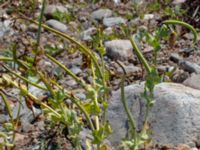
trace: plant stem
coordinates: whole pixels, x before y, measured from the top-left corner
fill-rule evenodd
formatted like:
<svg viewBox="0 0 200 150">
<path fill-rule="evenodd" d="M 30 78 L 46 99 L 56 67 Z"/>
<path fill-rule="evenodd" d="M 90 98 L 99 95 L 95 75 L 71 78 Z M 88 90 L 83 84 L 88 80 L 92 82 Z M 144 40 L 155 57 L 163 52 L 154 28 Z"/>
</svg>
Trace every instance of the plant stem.
<svg viewBox="0 0 200 150">
<path fill-rule="evenodd" d="M 176 25 L 180 25 L 185 27 L 191 30 L 192 31 L 194 36 L 193 42 L 194 44 L 197 40 L 198 35 L 196 29 L 195 31 L 194 27 L 185 22 L 180 21 L 176 20 L 167 20 L 161 23 L 168 25 L 171 24 Z"/>
<path fill-rule="evenodd" d="M 137 137 L 136 124 L 134 119 L 128 107 L 128 105 L 126 101 L 124 87 L 125 75 L 123 75 L 121 82 L 121 100 L 126 113 L 130 122 L 130 124 L 134 133 L 133 138 L 134 136 L 134 147 L 136 147 L 137 143 Z"/>
<path fill-rule="evenodd" d="M 40 14 L 39 22 L 38 26 L 37 39 L 37 49 L 36 50 L 38 50 L 38 46 L 40 45 L 40 37 L 41 33 L 42 21 L 44 14 L 44 12 L 46 0 L 43 0 L 42 5 L 42 6 Z M 37 51 L 36 52 L 37 55 Z"/>
<path fill-rule="evenodd" d="M 41 11 L 40 14 L 38 26 L 37 39 L 36 47 L 34 48 L 36 48 L 35 51 L 34 64 L 35 64 L 37 58 L 40 42 L 41 30 L 43 17 L 44 15 L 45 6 L 46 0 L 43 0 L 42 5 Z"/>
<path fill-rule="evenodd" d="M 30 81 L 26 78 L 18 74 L 10 69 L 4 65 L 3 67 L 11 73 L 17 77 L 30 84 L 40 89 L 47 91 L 47 89 L 37 84 Z"/>
<path fill-rule="evenodd" d="M 151 71 L 151 68 L 147 61 L 142 54 L 140 50 L 135 42 L 131 36 L 130 39 L 130 40 L 133 47 L 133 49 L 135 52 L 139 60 L 141 61 L 145 68 L 148 73 L 152 72 Z"/>
<path fill-rule="evenodd" d="M 80 84 L 83 88 L 87 90 L 88 87 L 86 83 L 78 77 L 67 68 L 62 64 L 51 56 L 47 54 L 45 55 L 52 61 L 59 66 L 64 70 L 68 73 L 66 74 L 68 74 Z"/>
<path fill-rule="evenodd" d="M 88 114 L 82 106 L 83 105 L 79 104 L 79 102 L 80 100 L 73 95 L 69 93 L 65 92 L 65 96 L 69 98 L 72 102 L 76 104 L 78 108 L 82 111 L 86 118 L 87 122 L 88 122 L 90 127 L 91 127 L 92 130 L 96 130 L 95 129 L 91 120 Z"/>
<path fill-rule="evenodd" d="M 10 105 L 6 97 L 3 93 L 4 92 L 0 91 L 0 96 L 1 96 L 4 103 L 8 112 L 8 114 L 12 122 L 13 123 L 14 123 L 13 118 L 13 116 Z M 1 89 L 0 88 L 0 90 L 1 90 Z"/>
<path fill-rule="evenodd" d="M 13 58 L 9 57 L 0 57 L 0 61 L 13 61 Z"/>
<path fill-rule="evenodd" d="M 93 63 L 91 63 L 91 67 L 93 78 L 93 85 L 94 89 L 97 89 L 96 88 L 96 77 L 94 69 Z M 98 98 L 97 93 L 97 92 L 98 91 L 94 90 L 94 91 L 93 95 L 94 93 L 93 97 L 94 103 L 96 107 L 98 107 L 98 103 L 97 96 Z M 99 130 L 99 120 L 98 115 L 95 115 L 95 117 L 96 129 Z"/>
<path fill-rule="evenodd" d="M 61 115 L 54 110 L 50 107 L 44 103 L 42 102 L 33 95 L 27 90 L 24 88 L 20 86 L 16 83 L 12 81 L 9 81 L 9 83 L 10 83 L 14 86 L 19 89 L 29 97 L 32 99 L 30 100 L 32 100 L 36 103 L 44 107 L 45 108 L 46 108 L 56 115 L 58 118 L 61 118 Z"/>
<path fill-rule="evenodd" d="M 64 38 L 77 45 L 80 49 L 80 51 L 81 51 L 87 55 L 90 56 L 90 57 L 93 61 L 95 65 L 97 70 L 99 73 L 101 77 L 102 79 L 103 77 L 103 72 L 102 74 L 101 69 L 98 63 L 97 58 L 96 58 L 94 53 L 89 49 L 87 48 L 83 45 L 75 40 L 69 36 L 61 32 L 50 27 L 46 25 L 42 24 L 41 26 L 46 29 Z M 30 19 L 22 14 L 21 13 L 22 18 L 30 21 L 38 25 L 39 23 L 37 21 Z"/>
</svg>

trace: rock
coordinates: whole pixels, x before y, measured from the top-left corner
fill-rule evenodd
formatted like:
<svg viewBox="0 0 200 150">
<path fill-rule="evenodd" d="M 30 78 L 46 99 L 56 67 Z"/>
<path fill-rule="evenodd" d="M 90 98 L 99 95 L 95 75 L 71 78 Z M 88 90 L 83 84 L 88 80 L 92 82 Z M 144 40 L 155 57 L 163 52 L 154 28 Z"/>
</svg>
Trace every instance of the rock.
<svg viewBox="0 0 200 150">
<path fill-rule="evenodd" d="M 10 20 L 6 20 L 2 22 L 0 22 L 0 38 L 6 35 L 7 33 L 8 35 L 11 30 L 11 21 Z"/>
<path fill-rule="evenodd" d="M 80 67 L 74 66 L 71 68 L 69 69 L 76 75 L 77 75 L 83 71 L 79 68 Z"/>
<path fill-rule="evenodd" d="M 152 135 L 151 136 L 153 142 L 157 144 L 172 144 L 177 145 L 182 143 L 186 144 L 190 143 L 194 143 L 195 140 L 198 140 L 198 135 L 200 135 L 200 91 L 195 89 L 190 88 L 180 84 L 170 83 L 161 83 L 156 86 L 154 91 L 155 103 L 151 111 L 150 110 L 149 122 Z M 118 145 L 121 139 L 125 137 L 128 131 L 127 122 L 128 122 L 120 99 L 120 90 L 113 92 L 111 98 L 109 102 L 109 108 L 107 114 L 107 118 L 113 127 L 113 133 L 109 138 L 112 144 Z M 145 107 L 144 100 L 141 96 L 144 90 L 144 84 L 136 84 L 125 87 L 125 93 L 127 100 L 129 108 L 134 116 L 137 123 L 137 128 L 141 130 L 141 125 L 143 121 Z"/>
<path fill-rule="evenodd" d="M 107 27 L 115 26 L 116 25 L 125 24 L 126 22 L 126 20 L 124 18 L 120 17 L 112 17 L 108 18 L 104 18 L 103 21 L 103 25 Z"/>
<path fill-rule="evenodd" d="M 177 68 L 173 73 L 172 77 L 171 78 L 172 81 L 178 83 L 182 83 L 190 76 L 189 73 L 184 71 L 185 70 L 179 69 Z"/>
<path fill-rule="evenodd" d="M 128 65 L 125 65 L 124 68 L 126 72 L 127 75 L 132 75 L 133 74 L 141 71 L 141 68 L 136 66 L 130 65 L 126 66 Z M 124 74 L 124 73 L 121 67 L 118 67 L 117 72 L 117 74 Z"/>
<path fill-rule="evenodd" d="M 113 41 L 108 41 L 104 43 L 104 44 L 106 48 L 106 55 L 111 58 L 115 60 L 117 59 L 120 60 L 126 60 L 130 59 L 133 55 L 132 50 L 132 45 L 130 41 L 128 40 L 111 40 Z"/>
<path fill-rule="evenodd" d="M 93 19 L 100 20 L 102 20 L 104 18 L 111 17 L 112 15 L 112 11 L 109 9 L 99 9 L 95 11 L 93 11 L 91 15 Z"/>
<path fill-rule="evenodd" d="M 185 0 L 175 0 L 171 3 L 175 5 L 184 3 L 185 2 L 187 1 Z"/>
<path fill-rule="evenodd" d="M 54 14 L 57 10 L 58 11 L 62 13 L 68 13 L 68 9 L 65 7 L 61 5 L 48 5 L 45 9 L 44 14 L 46 17 L 50 19 L 51 17 L 52 19 Z"/>
<path fill-rule="evenodd" d="M 77 85 L 76 80 L 75 82 L 72 78 L 72 80 L 65 81 L 65 84 L 68 86 L 73 87 Z"/>
<path fill-rule="evenodd" d="M 191 77 L 190 77 L 183 82 L 184 85 L 187 86 L 197 89 L 199 89 L 200 91 L 200 74 L 192 74 Z"/>
<path fill-rule="evenodd" d="M 113 0 L 115 4 L 120 4 L 121 2 L 121 0 Z"/>
<path fill-rule="evenodd" d="M 140 22 L 141 19 L 139 17 L 134 19 L 133 19 L 128 22 L 129 26 L 138 26 Z"/>
<path fill-rule="evenodd" d="M 177 150 L 191 150 L 191 149 L 188 145 L 184 144 L 180 144 L 177 146 Z"/>
<path fill-rule="evenodd" d="M 56 20 L 52 19 L 51 19 L 47 21 L 46 20 L 46 24 L 51 27 L 61 32 L 64 32 L 64 34 L 67 30 L 67 26 L 64 24 Z"/>
<path fill-rule="evenodd" d="M 76 93 L 75 96 L 82 100 L 85 100 L 86 99 L 86 95 L 83 93 Z"/>
<path fill-rule="evenodd" d="M 198 64 L 187 61 L 181 61 L 180 64 L 180 66 L 182 69 L 191 73 L 195 73 L 193 72 L 197 73 L 200 73 L 200 66 Z"/>
<path fill-rule="evenodd" d="M 182 36 L 188 40 L 192 40 L 194 37 L 193 33 L 186 33 Z"/>
<path fill-rule="evenodd" d="M 145 14 L 144 16 L 144 20 L 149 20 L 154 18 L 154 14 Z"/>
<path fill-rule="evenodd" d="M 43 90 L 29 84 L 29 88 L 28 89 L 31 94 L 37 97 L 43 96 L 43 95 L 47 92 Z M 45 85 L 42 83 L 38 83 L 38 85 L 45 88 Z M 28 78 L 31 79 L 32 82 L 34 80 L 32 78 Z M 39 79 L 35 79 L 36 81 L 35 82 L 39 81 L 37 80 Z"/>
<path fill-rule="evenodd" d="M 108 36 L 112 34 L 113 32 L 113 28 L 112 27 L 108 27 L 103 31 L 106 36 Z"/>
<path fill-rule="evenodd" d="M 181 53 L 183 53 L 187 55 L 188 57 L 194 50 L 194 48 L 190 48 L 192 47 L 188 48 L 184 48 L 179 51 Z"/>
<path fill-rule="evenodd" d="M 95 34 L 97 30 L 95 27 L 92 27 L 82 32 L 80 35 L 81 40 L 86 41 L 91 41 L 92 39 L 92 37 L 91 36 Z"/>
<path fill-rule="evenodd" d="M 28 27 L 28 31 L 33 32 L 37 32 L 38 30 L 38 25 L 32 23 L 32 25 L 31 23 Z M 43 31 L 43 28 L 40 30 Z"/>
<path fill-rule="evenodd" d="M 178 53 L 172 53 L 170 56 L 170 60 L 176 63 L 178 63 L 182 60 L 182 56 L 181 58 Z"/>
</svg>

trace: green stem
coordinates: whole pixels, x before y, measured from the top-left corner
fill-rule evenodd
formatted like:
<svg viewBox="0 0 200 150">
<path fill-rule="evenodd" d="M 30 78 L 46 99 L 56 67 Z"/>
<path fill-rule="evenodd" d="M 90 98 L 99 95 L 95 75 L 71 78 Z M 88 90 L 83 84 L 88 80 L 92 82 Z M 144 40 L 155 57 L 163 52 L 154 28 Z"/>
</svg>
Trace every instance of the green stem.
<svg viewBox="0 0 200 150">
<path fill-rule="evenodd" d="M 6 97 L 3 93 L 3 92 L 0 91 L 0 96 L 1 96 L 4 103 L 8 112 L 8 114 L 13 124 L 13 116 L 10 105 Z"/>
<path fill-rule="evenodd" d="M 81 105 L 81 104 L 78 103 L 81 101 L 81 100 L 76 97 L 68 92 L 65 92 L 65 96 L 69 98 L 82 112 L 85 116 L 87 121 L 93 131 L 95 129 L 91 120 L 88 114 L 85 110 Z M 63 90 L 63 87 L 62 87 L 56 83 L 52 80 L 50 80 L 51 83 L 55 85 L 61 90 Z"/>
<path fill-rule="evenodd" d="M 93 78 L 93 87 L 96 88 L 96 77 L 93 64 L 91 62 L 91 67 Z M 94 97 L 93 98 L 95 106 L 98 107 L 98 103 L 97 96 L 98 98 L 97 94 L 97 91 L 94 90 Z M 95 115 L 95 117 L 96 129 L 99 130 L 99 119 L 98 115 Z"/>
<path fill-rule="evenodd" d="M 90 127 L 91 127 L 92 130 L 96 130 L 95 129 L 91 120 L 88 114 L 84 108 L 83 108 L 81 104 L 79 104 L 79 102 L 80 100 L 73 95 L 72 95 L 69 93 L 65 93 L 65 96 L 69 98 L 72 102 L 76 104 L 78 108 L 82 111 L 86 118 L 87 122 L 88 122 Z"/>
<path fill-rule="evenodd" d="M 4 65 L 3 67 L 11 73 L 17 77 L 30 84 L 40 89 L 47 91 L 47 89 L 37 84 L 30 81 L 26 78 L 18 74 L 10 69 Z"/>
<path fill-rule="evenodd" d="M 18 85 L 16 82 L 9 80 L 8 82 L 12 84 L 14 86 L 19 89 L 24 93 L 32 99 L 30 100 L 32 100 L 36 103 L 40 105 L 45 108 L 46 108 L 56 115 L 58 118 L 61 118 L 61 115 L 54 110 L 50 107 L 38 99 L 36 99 L 38 98 L 33 95 L 26 89 Z M 4 79 L 7 81 L 5 77 Z"/>
<path fill-rule="evenodd" d="M 170 25 L 170 24 L 175 25 L 180 25 L 185 27 L 189 29 L 193 32 L 194 38 L 193 37 L 193 42 L 194 44 L 197 40 L 198 35 L 196 29 L 195 31 L 194 27 L 189 24 L 188 23 L 176 20 L 167 20 L 163 22 L 163 24 Z"/>
<path fill-rule="evenodd" d="M 62 64 L 51 56 L 47 54 L 46 55 L 47 57 L 56 64 L 60 67 L 68 73 L 66 74 L 68 74 L 80 84 L 83 88 L 87 90 L 87 84 L 83 81 L 85 80 L 82 80 L 79 78 L 67 68 Z"/>
<path fill-rule="evenodd" d="M 136 124 L 134 119 L 128 107 L 128 105 L 126 101 L 125 95 L 124 84 L 125 79 L 125 75 L 123 75 L 121 82 L 121 100 L 126 113 L 130 122 L 130 124 L 134 133 L 133 138 L 134 136 L 134 148 L 137 144 L 137 137 Z"/>
<path fill-rule="evenodd" d="M 37 38 L 37 48 L 38 50 L 38 46 L 40 45 L 40 37 L 41 33 L 42 21 L 44 15 L 45 3 L 47 1 L 43 0 L 42 5 L 40 16 L 39 21 L 38 27 Z M 36 53 L 37 55 L 37 52 Z"/>
<path fill-rule="evenodd" d="M 46 0 L 43 0 L 42 4 L 42 8 L 41 9 L 39 21 L 38 25 L 37 40 L 35 52 L 34 63 L 35 63 L 37 58 L 38 52 L 39 47 L 40 43 L 41 30 L 42 26 L 42 21 L 44 14 Z"/>
<path fill-rule="evenodd" d="M 81 51 L 87 55 L 91 56 L 90 57 L 93 61 L 95 65 L 97 70 L 99 73 L 101 77 L 102 79 L 103 77 L 103 72 L 102 74 L 101 69 L 98 63 L 97 58 L 96 58 L 94 53 L 89 49 L 87 48 L 83 45 L 75 40 L 69 36 L 61 32 L 50 27 L 46 25 L 42 24 L 41 26 L 45 29 L 46 29 L 64 38 L 77 45 L 80 49 L 80 51 Z M 22 14 L 21 13 L 22 18 L 30 21 L 38 25 L 39 23 L 37 21 L 30 19 Z"/>
<path fill-rule="evenodd" d="M 13 58 L 9 57 L 0 57 L 0 61 L 13 61 Z"/>
<path fill-rule="evenodd" d="M 47 89 L 51 94 L 54 98 L 55 97 L 55 93 L 52 88 L 51 86 L 46 79 L 44 75 L 43 73 L 42 75 L 42 73 L 38 71 L 38 73 L 40 77 L 41 81 L 43 81 L 43 82 L 45 85 Z"/>
<path fill-rule="evenodd" d="M 0 61 L 11 61 L 15 62 L 24 67 L 28 69 L 28 67 L 27 63 L 21 60 L 16 60 L 10 57 L 0 57 Z"/>
<path fill-rule="evenodd" d="M 137 45 L 132 37 L 130 37 L 130 40 L 133 47 L 133 49 L 135 52 L 139 60 L 141 61 L 145 68 L 148 73 L 152 72 L 151 71 L 151 68 L 147 61 L 144 57 Z"/>
</svg>

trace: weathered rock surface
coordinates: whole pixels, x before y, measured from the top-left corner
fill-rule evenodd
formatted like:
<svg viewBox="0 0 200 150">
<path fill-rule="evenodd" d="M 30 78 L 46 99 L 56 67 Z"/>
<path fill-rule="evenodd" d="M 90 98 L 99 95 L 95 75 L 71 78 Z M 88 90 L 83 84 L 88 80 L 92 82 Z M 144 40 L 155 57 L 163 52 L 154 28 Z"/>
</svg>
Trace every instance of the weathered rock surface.
<svg viewBox="0 0 200 150">
<path fill-rule="evenodd" d="M 116 25 L 125 24 L 126 23 L 126 19 L 125 19 L 121 17 L 112 17 L 108 18 L 104 18 L 103 21 L 103 25 L 107 27 L 115 26 Z"/>
<path fill-rule="evenodd" d="M 93 12 L 92 13 L 91 15 L 93 19 L 100 20 L 104 18 L 112 16 L 112 11 L 109 9 L 99 9 Z"/>
<path fill-rule="evenodd" d="M 128 40 L 111 40 L 113 41 L 108 41 L 104 43 L 104 44 L 106 48 L 106 55 L 112 59 L 126 60 L 131 58 L 133 56 L 132 51 L 132 46 L 130 41 Z"/>
<path fill-rule="evenodd" d="M 184 61 L 180 62 L 180 67 L 186 71 L 190 72 L 191 73 L 200 73 L 200 66 L 198 64 L 188 61 Z"/>
<path fill-rule="evenodd" d="M 65 24 L 53 19 L 49 19 L 51 20 L 46 21 L 46 24 L 51 27 L 57 30 L 62 32 L 66 32 L 67 30 L 67 26 Z"/>
<path fill-rule="evenodd" d="M 152 138 L 153 142 L 161 144 L 168 144 L 168 143 L 176 145 L 180 143 L 190 144 L 195 142 L 199 140 L 200 130 L 200 91 L 180 84 L 170 83 L 161 83 L 156 86 L 154 91 L 155 101 L 156 101 L 150 113 L 149 123 L 152 130 Z M 127 123 L 128 122 L 120 99 L 120 90 L 113 92 L 110 102 L 109 109 L 107 114 L 107 118 L 113 126 L 113 133 L 110 138 L 110 140 L 114 145 L 118 145 L 121 138 L 124 138 L 126 135 L 128 130 Z M 144 88 L 143 84 L 137 84 L 131 85 L 125 88 L 126 97 L 128 102 L 128 105 L 137 122 L 138 129 L 140 129 L 143 118 L 144 109 L 145 109 L 144 101 L 141 97 L 141 92 L 142 94 Z"/>
<path fill-rule="evenodd" d="M 199 89 L 200 91 L 200 74 L 192 74 L 191 77 L 190 77 L 183 82 L 184 85 L 197 89 Z"/>
</svg>

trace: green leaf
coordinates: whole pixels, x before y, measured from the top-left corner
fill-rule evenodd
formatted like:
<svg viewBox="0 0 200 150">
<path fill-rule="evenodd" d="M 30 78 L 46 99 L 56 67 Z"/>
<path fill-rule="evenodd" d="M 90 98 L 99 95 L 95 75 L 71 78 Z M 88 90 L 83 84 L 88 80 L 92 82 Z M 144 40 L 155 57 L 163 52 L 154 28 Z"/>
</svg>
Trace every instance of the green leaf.
<svg viewBox="0 0 200 150">
<path fill-rule="evenodd" d="M 6 131 L 10 132 L 8 131 L 13 131 L 14 129 L 14 125 L 11 123 L 4 123 L 3 126 L 6 130 Z"/>
<path fill-rule="evenodd" d="M 97 115 L 101 112 L 101 108 L 100 107 L 95 105 L 96 104 L 90 103 L 87 103 L 83 104 L 83 106 L 88 113 L 92 115 Z"/>
</svg>

